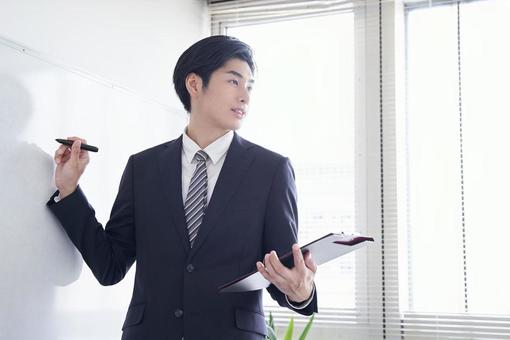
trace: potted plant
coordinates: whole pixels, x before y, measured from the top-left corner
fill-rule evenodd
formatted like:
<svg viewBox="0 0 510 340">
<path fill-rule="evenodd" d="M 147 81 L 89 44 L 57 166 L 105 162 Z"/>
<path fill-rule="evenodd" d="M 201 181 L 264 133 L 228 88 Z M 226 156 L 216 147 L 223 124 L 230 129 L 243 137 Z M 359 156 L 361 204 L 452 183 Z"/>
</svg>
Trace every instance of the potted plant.
<svg viewBox="0 0 510 340">
<path fill-rule="evenodd" d="M 273 317 L 270 311 L 269 318 L 267 322 L 267 328 L 268 334 L 266 338 L 268 340 L 279 340 L 276 334 L 275 327 Z M 294 324 L 294 320 L 295 319 L 291 318 L 287 327 L 283 340 L 292 340 L 293 336 Z M 314 317 L 314 313 L 310 318 L 298 339 L 299 340 L 305 340 L 311 327 Z"/>
</svg>

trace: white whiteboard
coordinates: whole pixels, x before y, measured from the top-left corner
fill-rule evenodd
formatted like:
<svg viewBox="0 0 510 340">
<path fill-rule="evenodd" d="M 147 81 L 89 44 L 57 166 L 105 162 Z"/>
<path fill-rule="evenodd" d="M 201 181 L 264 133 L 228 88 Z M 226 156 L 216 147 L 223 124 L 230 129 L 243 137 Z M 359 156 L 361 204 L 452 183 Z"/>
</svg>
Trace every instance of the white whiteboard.
<svg viewBox="0 0 510 340">
<path fill-rule="evenodd" d="M 126 161 L 131 154 L 181 135 L 187 119 L 184 112 L 141 97 L 127 89 L 120 88 L 105 80 L 70 67 L 0 38 L 0 186 L 2 190 L 0 205 L 0 340 L 119 339 L 121 326 L 131 293 L 134 266 L 123 282 L 113 287 L 102 287 L 97 283 L 60 226 L 44 205 L 55 188 L 53 182 L 53 154 L 58 145 L 53 139 L 77 135 L 100 148 L 99 153 L 91 155 L 91 161 L 80 183 L 101 222 L 106 223 Z"/>
</svg>

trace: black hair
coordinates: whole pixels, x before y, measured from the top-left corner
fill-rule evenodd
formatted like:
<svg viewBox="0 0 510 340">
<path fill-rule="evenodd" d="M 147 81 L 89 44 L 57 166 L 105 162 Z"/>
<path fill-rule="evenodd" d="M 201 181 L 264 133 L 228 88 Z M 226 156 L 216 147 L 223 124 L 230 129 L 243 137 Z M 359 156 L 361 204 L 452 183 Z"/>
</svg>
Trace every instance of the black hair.
<svg viewBox="0 0 510 340">
<path fill-rule="evenodd" d="M 189 94 L 185 84 L 186 78 L 190 73 L 195 73 L 202 79 L 204 87 L 207 88 L 212 73 L 221 67 L 232 58 L 237 58 L 246 62 L 253 73 L 255 68 L 252 49 L 248 45 L 234 37 L 223 35 L 215 35 L 203 39 L 190 46 L 179 58 L 176 64 L 173 75 L 174 88 L 182 103 L 187 112 L 191 112 L 191 103 Z"/>
</svg>

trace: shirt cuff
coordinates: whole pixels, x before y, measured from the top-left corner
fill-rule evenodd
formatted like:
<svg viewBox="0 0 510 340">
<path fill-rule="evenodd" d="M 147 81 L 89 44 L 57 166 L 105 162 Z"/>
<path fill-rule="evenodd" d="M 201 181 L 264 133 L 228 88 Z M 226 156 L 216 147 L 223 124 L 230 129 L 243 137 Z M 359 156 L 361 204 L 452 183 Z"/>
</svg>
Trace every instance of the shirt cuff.
<svg viewBox="0 0 510 340">
<path fill-rule="evenodd" d="M 285 297 L 285 298 L 288 304 L 293 308 L 298 310 L 306 308 L 312 301 L 315 295 L 315 290 L 316 290 L 314 281 L 313 283 L 312 292 L 309 298 L 305 301 L 299 304 L 297 304 L 290 302 L 286 294 Z"/>
</svg>

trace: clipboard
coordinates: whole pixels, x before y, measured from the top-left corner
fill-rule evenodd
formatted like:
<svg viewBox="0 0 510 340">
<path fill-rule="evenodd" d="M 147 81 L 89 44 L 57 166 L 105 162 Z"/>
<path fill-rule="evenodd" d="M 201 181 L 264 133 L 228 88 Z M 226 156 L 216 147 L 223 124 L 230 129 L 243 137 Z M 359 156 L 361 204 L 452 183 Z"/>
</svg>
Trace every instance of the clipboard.
<svg viewBox="0 0 510 340">
<path fill-rule="evenodd" d="M 339 233 L 341 234 L 330 233 L 301 247 L 302 255 L 310 251 L 317 266 L 341 256 L 363 247 L 374 240 L 373 238 L 359 235 Z M 222 285 L 218 288 L 221 293 L 241 292 L 257 290 L 266 288 L 271 284 L 256 270 L 251 272 Z M 292 250 L 278 258 L 286 267 L 290 268 L 294 267 Z"/>
</svg>

